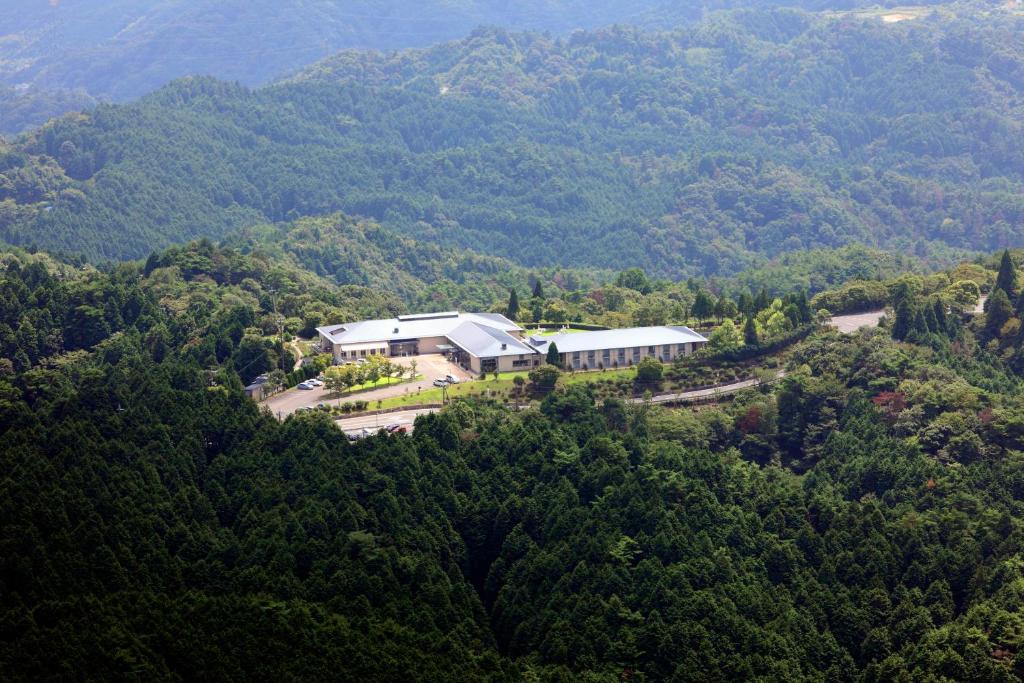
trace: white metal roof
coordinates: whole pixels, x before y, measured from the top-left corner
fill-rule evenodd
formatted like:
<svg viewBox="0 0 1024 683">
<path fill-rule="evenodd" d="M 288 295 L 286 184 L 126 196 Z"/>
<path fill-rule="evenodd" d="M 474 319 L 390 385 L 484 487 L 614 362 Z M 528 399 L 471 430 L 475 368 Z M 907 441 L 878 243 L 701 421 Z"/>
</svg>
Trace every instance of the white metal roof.
<svg viewBox="0 0 1024 683">
<path fill-rule="evenodd" d="M 554 342 L 561 353 L 609 349 L 667 345 L 684 343 L 707 342 L 706 338 L 686 326 L 659 326 L 565 333 L 542 337 L 532 337 L 529 343 L 542 350 L 547 348 L 549 343 Z"/>
<path fill-rule="evenodd" d="M 474 322 L 465 322 L 446 335 L 451 342 L 476 357 L 492 357 L 513 355 L 536 354 L 537 350 L 501 330 Z"/>
<path fill-rule="evenodd" d="M 335 344 L 352 344 L 433 337 L 446 337 L 452 331 L 464 323 L 469 322 L 505 332 L 513 332 L 522 330 L 517 325 L 500 314 L 492 313 L 471 313 L 446 312 L 434 314 L 419 314 L 386 319 L 361 321 L 339 325 L 335 324 L 317 328 L 318 332 Z"/>
</svg>

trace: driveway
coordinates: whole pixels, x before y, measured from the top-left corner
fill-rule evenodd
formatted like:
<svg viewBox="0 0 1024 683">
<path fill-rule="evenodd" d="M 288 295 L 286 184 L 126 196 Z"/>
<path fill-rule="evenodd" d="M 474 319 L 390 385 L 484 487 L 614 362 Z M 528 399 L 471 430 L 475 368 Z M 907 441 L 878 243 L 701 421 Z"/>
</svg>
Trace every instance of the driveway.
<svg viewBox="0 0 1024 683">
<path fill-rule="evenodd" d="M 475 379 L 473 375 L 455 364 L 450 362 L 442 354 L 422 354 L 414 357 L 396 357 L 389 360 L 409 367 L 411 360 L 415 359 L 417 363 L 417 372 L 424 378 L 414 382 L 395 383 L 368 390 L 336 396 L 321 387 L 308 390 L 293 388 L 270 397 L 262 404 L 271 410 L 273 414 L 281 419 L 303 407 L 311 407 L 321 403 L 332 405 L 363 400 L 371 402 L 387 398 L 417 393 L 425 389 L 433 388 L 433 381 L 450 374 L 463 381 Z"/>
</svg>

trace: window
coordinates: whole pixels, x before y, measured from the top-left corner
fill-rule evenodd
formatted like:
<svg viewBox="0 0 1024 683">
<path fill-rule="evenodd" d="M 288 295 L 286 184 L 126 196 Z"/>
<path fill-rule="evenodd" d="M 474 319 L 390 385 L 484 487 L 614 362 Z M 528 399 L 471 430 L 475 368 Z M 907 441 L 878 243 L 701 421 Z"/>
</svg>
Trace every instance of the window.
<svg viewBox="0 0 1024 683">
<path fill-rule="evenodd" d="M 621 362 L 625 360 L 625 349 L 618 349 L 617 352 L 617 359 Z"/>
<path fill-rule="evenodd" d="M 604 349 L 602 352 L 602 360 L 606 363 L 610 361 L 611 351 L 610 349 Z"/>
<path fill-rule="evenodd" d="M 596 355 L 595 351 L 591 350 L 587 352 L 587 361 L 592 364 L 595 361 Z"/>
<path fill-rule="evenodd" d="M 361 357 L 366 357 L 367 353 L 365 349 L 363 349 L 359 351 Z"/>
<path fill-rule="evenodd" d="M 653 346 L 649 346 L 647 351 L 648 355 L 654 355 L 655 353 L 655 347 Z"/>
<path fill-rule="evenodd" d="M 632 350 L 632 358 L 633 362 L 639 362 L 641 354 L 641 349 L 638 347 L 634 347 Z"/>
<path fill-rule="evenodd" d="M 530 361 L 528 360 L 519 359 L 512 362 L 512 366 L 515 368 L 524 367 L 530 367 Z"/>
</svg>

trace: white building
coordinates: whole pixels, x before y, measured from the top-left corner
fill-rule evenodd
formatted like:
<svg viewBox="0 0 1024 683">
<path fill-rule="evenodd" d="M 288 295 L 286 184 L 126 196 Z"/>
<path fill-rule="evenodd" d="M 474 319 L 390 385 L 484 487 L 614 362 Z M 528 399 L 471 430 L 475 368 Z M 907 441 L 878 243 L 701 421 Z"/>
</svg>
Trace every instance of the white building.
<svg viewBox="0 0 1024 683">
<path fill-rule="evenodd" d="M 670 362 L 678 357 L 688 355 L 705 346 L 709 340 L 686 326 L 656 326 L 566 333 L 542 337 L 531 337 L 528 342 L 540 352 L 546 355 L 549 344 L 554 343 L 560 356 L 563 368 L 579 370 L 622 367 L 627 367 L 639 362 L 642 358 L 651 356 L 662 362 Z"/>
<path fill-rule="evenodd" d="M 492 313 L 448 312 L 406 315 L 388 319 L 362 321 L 317 328 L 322 351 L 333 354 L 335 364 L 373 355 L 397 357 L 431 353 L 444 353 L 453 361 L 477 373 L 504 372 L 529 369 L 542 364 L 552 341 L 556 344 L 564 368 L 581 370 L 630 366 L 650 355 L 665 363 L 691 353 L 707 344 L 706 338 L 687 327 L 663 326 L 565 333 L 522 340 L 523 330 L 503 315 Z"/>
<path fill-rule="evenodd" d="M 431 353 L 445 353 L 454 361 L 478 373 L 527 369 L 539 365 L 542 359 L 536 350 L 521 340 L 522 328 L 500 314 L 488 313 L 464 313 L 450 311 L 437 313 L 405 315 L 389 319 L 363 321 L 317 328 L 321 349 L 332 354 L 336 363 L 373 355 L 397 357 Z"/>
</svg>

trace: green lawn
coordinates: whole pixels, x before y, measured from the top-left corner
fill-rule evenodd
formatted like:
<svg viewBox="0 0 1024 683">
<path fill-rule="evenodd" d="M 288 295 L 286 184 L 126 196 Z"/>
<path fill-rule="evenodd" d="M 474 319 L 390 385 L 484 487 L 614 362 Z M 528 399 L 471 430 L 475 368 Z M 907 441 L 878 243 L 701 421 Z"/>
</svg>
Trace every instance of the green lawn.
<svg viewBox="0 0 1024 683">
<path fill-rule="evenodd" d="M 518 374 L 526 378 L 526 372 L 502 373 L 497 381 L 491 378 L 461 382 L 448 388 L 448 398 L 465 397 L 475 395 L 479 396 L 485 392 L 498 392 L 503 396 L 509 396 L 511 391 L 515 387 L 513 377 Z M 380 400 L 380 409 L 386 409 L 421 404 L 438 403 L 442 401 L 443 394 L 440 388 L 432 387 L 418 392 L 411 391 L 407 394 Z M 378 401 L 371 401 L 370 409 L 378 409 Z"/>
<path fill-rule="evenodd" d="M 407 383 L 423 379 L 423 374 L 418 374 L 415 378 L 411 379 L 404 377 L 402 379 L 390 378 L 379 379 L 375 382 L 366 382 L 359 385 L 355 385 L 346 389 L 344 393 L 333 393 L 328 396 L 332 399 L 337 398 L 344 398 L 348 396 L 359 392 L 403 383 Z"/>
<path fill-rule="evenodd" d="M 514 378 L 518 376 L 528 381 L 528 371 L 501 372 L 496 380 L 490 375 L 482 379 L 468 381 L 449 387 L 448 392 L 449 398 L 464 397 L 473 395 L 478 396 L 486 392 L 489 396 L 496 392 L 499 398 L 510 398 L 515 385 Z M 632 379 L 635 375 L 635 369 L 630 368 L 613 370 L 566 373 L 559 379 L 560 384 L 567 385 L 595 382 L 608 379 Z M 380 409 L 387 409 L 419 404 L 440 403 L 442 399 L 442 392 L 440 388 L 429 388 L 416 393 L 411 391 L 407 394 L 380 400 Z M 377 409 L 377 401 L 371 401 L 370 409 Z"/>
</svg>

